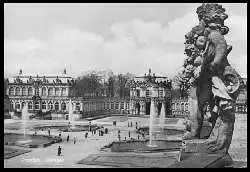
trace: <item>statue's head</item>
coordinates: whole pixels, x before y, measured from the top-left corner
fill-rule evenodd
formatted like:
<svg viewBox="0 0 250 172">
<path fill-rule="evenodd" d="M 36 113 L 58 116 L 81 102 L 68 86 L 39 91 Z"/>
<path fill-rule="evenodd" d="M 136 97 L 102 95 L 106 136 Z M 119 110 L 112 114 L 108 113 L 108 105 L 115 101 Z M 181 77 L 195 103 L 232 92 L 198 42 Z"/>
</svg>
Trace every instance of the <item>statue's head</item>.
<svg viewBox="0 0 250 172">
<path fill-rule="evenodd" d="M 198 15 L 199 20 L 200 22 L 205 24 L 205 27 L 210 29 L 211 30 L 217 30 L 219 31 L 224 35 L 228 33 L 229 29 L 227 26 L 224 26 L 224 19 L 225 21 L 228 17 L 227 13 L 226 15 L 225 13 L 225 9 L 221 7 L 223 6 L 217 4 L 213 4 L 207 3 L 208 4 L 203 3 L 202 6 L 198 7 L 196 12 Z"/>
<path fill-rule="evenodd" d="M 204 2 L 202 5 L 203 6 L 198 7 L 196 12 L 200 21 L 202 20 L 207 24 L 211 23 L 215 23 L 224 25 L 224 19 L 225 21 L 228 17 L 227 13 L 226 15 L 225 12 L 225 8 L 222 8 L 222 5 L 215 4 L 209 3 L 205 4 Z"/>
</svg>

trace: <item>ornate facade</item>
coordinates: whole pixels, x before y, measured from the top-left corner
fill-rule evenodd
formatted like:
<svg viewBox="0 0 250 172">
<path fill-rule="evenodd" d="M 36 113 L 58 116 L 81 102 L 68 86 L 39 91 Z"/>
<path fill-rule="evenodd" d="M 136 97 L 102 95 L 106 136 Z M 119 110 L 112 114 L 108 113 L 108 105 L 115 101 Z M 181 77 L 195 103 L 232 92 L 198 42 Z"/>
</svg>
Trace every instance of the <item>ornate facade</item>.
<svg viewBox="0 0 250 172">
<path fill-rule="evenodd" d="M 60 76 L 26 76 L 22 74 L 21 70 L 18 76 L 14 76 L 7 81 L 8 83 L 7 91 L 6 92 L 9 97 L 10 101 L 10 112 L 12 113 L 17 112 L 21 112 L 23 106 L 26 104 L 28 105 L 28 111 L 32 113 L 40 112 L 49 112 L 57 114 L 63 114 L 67 113 L 70 93 L 70 90 L 74 82 L 73 78 L 66 75 L 66 71 L 64 71 L 64 74 Z M 78 104 L 76 104 L 75 108 L 78 108 Z"/>
<path fill-rule="evenodd" d="M 149 115 L 150 113 L 151 101 L 155 104 L 156 108 L 155 108 L 159 116 L 162 107 L 166 108 L 165 109 L 165 116 L 170 116 L 171 114 L 171 82 L 167 77 L 155 76 L 155 74 L 151 74 L 151 70 L 149 68 L 149 73 L 141 77 L 137 77 L 133 80 L 128 83 L 128 85 L 130 88 L 130 113 L 134 115 Z"/>
</svg>

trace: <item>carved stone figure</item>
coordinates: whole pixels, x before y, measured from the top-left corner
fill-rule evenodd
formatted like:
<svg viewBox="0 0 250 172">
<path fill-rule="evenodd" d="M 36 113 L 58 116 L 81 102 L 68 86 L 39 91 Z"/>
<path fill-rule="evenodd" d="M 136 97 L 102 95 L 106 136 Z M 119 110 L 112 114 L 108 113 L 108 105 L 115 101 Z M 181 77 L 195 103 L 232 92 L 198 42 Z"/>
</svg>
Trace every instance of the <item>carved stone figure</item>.
<svg viewBox="0 0 250 172">
<path fill-rule="evenodd" d="M 229 30 L 227 26 L 224 26 L 224 20 L 228 17 L 221 5 L 215 4 L 202 4 L 202 6 L 198 7 L 196 12 L 198 15 L 199 21 L 199 25 L 195 26 L 190 32 L 185 35 L 186 40 L 185 45 L 185 53 L 187 57 L 184 62 L 183 80 L 186 84 L 189 91 L 189 98 L 191 102 L 192 109 L 190 118 L 191 122 L 191 129 L 184 134 L 184 139 L 191 139 L 200 138 L 200 133 L 205 116 L 208 121 L 211 123 L 213 129 L 217 120 L 221 120 L 221 124 L 219 127 L 218 137 L 210 142 L 208 142 L 208 152 L 212 152 L 219 151 L 227 154 L 227 152 L 231 143 L 234 127 L 235 118 L 234 109 L 234 104 L 238 94 L 239 87 L 241 86 L 242 80 L 238 73 L 232 68 L 227 59 L 227 55 L 232 51 L 232 46 L 227 45 L 224 35 L 228 33 Z"/>
</svg>

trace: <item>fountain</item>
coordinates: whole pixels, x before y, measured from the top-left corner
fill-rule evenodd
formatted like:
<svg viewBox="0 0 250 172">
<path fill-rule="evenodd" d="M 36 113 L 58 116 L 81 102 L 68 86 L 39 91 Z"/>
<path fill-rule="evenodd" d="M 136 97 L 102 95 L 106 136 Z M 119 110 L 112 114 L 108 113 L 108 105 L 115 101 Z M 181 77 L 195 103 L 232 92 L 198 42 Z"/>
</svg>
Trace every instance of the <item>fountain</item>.
<svg viewBox="0 0 250 172">
<path fill-rule="evenodd" d="M 160 126 L 163 132 L 164 128 L 165 114 L 165 106 L 163 102 L 162 105 L 160 115 Z"/>
<path fill-rule="evenodd" d="M 155 125 L 154 125 L 156 113 L 155 110 L 155 105 L 153 100 L 151 100 L 150 111 L 150 116 L 149 131 L 149 142 L 148 146 L 151 147 L 156 147 L 158 146 L 154 143 L 153 142 L 153 137 L 155 133 Z"/>
<path fill-rule="evenodd" d="M 73 112 L 72 102 L 70 98 L 69 104 L 69 108 L 68 112 L 69 118 L 68 119 L 70 124 L 69 127 L 71 130 L 71 131 L 76 128 L 74 121 Z"/>
<path fill-rule="evenodd" d="M 28 106 L 26 103 L 22 109 L 22 122 L 23 136 L 23 140 L 18 141 L 18 143 L 21 143 L 22 144 L 31 142 L 31 140 L 27 140 L 26 137 L 27 120 L 29 120 L 29 117 Z"/>
</svg>

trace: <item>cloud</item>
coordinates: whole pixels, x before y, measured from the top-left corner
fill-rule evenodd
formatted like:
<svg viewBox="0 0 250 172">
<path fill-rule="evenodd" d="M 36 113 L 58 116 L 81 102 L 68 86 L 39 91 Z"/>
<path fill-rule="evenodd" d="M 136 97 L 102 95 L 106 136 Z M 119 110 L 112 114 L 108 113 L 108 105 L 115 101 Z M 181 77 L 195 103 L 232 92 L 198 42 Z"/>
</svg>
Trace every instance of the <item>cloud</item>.
<svg viewBox="0 0 250 172">
<path fill-rule="evenodd" d="M 185 14 L 185 15 L 170 22 L 165 25 L 161 22 L 156 20 L 147 21 L 140 19 L 135 19 L 123 21 L 115 21 L 109 27 L 112 37 L 106 38 L 100 34 L 85 31 L 78 29 L 56 29 L 50 38 L 43 41 L 35 38 L 31 38 L 23 41 L 9 40 L 5 39 L 5 48 L 4 65 L 6 71 L 18 71 L 21 67 L 24 73 L 30 71 L 34 73 L 49 73 L 58 74 L 66 67 L 69 74 L 76 76 L 84 71 L 94 69 L 112 69 L 115 73 L 123 72 L 121 73 L 131 72 L 139 75 L 148 71 L 151 67 L 153 72 L 170 76 L 174 76 L 182 66 L 184 57 L 184 47 L 181 48 L 184 42 L 184 35 L 194 26 L 199 23 L 195 12 Z M 240 69 L 242 73 L 246 73 L 246 55 L 238 53 L 241 47 L 236 48 L 231 54 L 230 60 Z M 239 27 L 239 24 L 246 20 L 234 15 L 234 19 L 228 23 L 232 26 L 232 39 L 238 36 L 238 39 L 245 39 L 244 34 L 245 30 Z M 247 25 L 242 26 L 246 28 Z"/>
<path fill-rule="evenodd" d="M 163 38 L 164 42 L 177 43 L 184 43 L 185 39 L 184 40 L 184 35 L 188 32 L 196 25 L 198 25 L 199 21 L 198 20 L 197 15 L 195 12 L 191 12 L 189 13 L 188 13 L 182 17 L 178 18 L 173 21 L 169 22 L 167 27 L 164 28 L 164 33 Z"/>
<path fill-rule="evenodd" d="M 16 40 L 9 41 L 5 40 L 5 51 L 6 53 L 11 52 L 13 52 L 17 54 L 25 54 L 26 52 L 35 51 L 39 49 L 41 50 L 45 50 L 47 49 L 46 44 L 34 38 L 30 38 L 30 39 L 23 41 L 14 41 Z"/>
<path fill-rule="evenodd" d="M 229 31 L 227 35 L 228 38 L 232 43 L 236 43 L 238 41 L 247 41 L 247 17 L 245 17 L 235 14 L 233 14 L 229 16 L 227 20 L 225 20 L 225 25 L 229 27 Z"/>
</svg>

